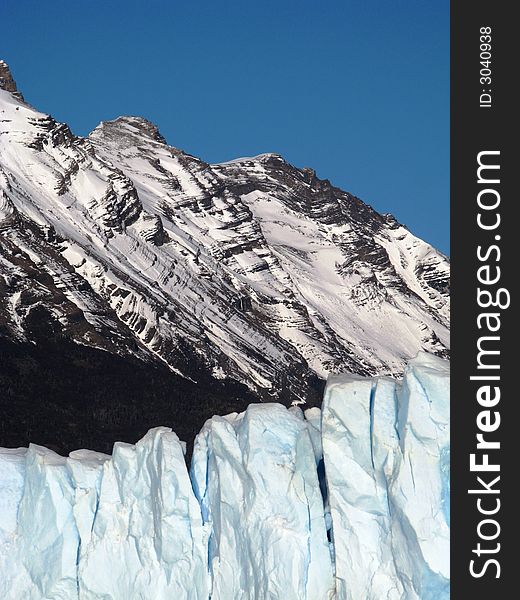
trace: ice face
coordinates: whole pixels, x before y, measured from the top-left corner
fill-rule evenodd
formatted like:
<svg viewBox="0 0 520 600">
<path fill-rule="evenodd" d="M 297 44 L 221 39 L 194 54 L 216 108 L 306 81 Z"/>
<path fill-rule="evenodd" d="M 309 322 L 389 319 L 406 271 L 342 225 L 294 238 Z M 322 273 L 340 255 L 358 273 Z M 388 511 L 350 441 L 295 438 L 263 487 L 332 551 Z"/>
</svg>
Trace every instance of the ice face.
<svg viewBox="0 0 520 600">
<path fill-rule="evenodd" d="M 224 418 L 215 417 L 207 423 L 196 440 L 192 468 L 194 487 L 202 506 L 205 522 L 210 526 L 209 563 L 212 581 L 212 598 L 244 600 L 251 598 L 277 598 L 291 600 L 330 599 L 334 594 L 331 559 L 326 534 L 323 501 L 320 491 L 314 450 L 308 426 L 300 410 L 289 410 L 278 404 L 250 405 L 245 413 Z"/>
<path fill-rule="evenodd" d="M 112 457 L 88 451 L 74 452 L 66 459 L 38 446 L 31 446 L 28 452 L 0 450 L 0 493 L 2 512 L 0 518 L 0 597 L 11 600 L 76 599 L 128 600 L 132 598 L 204 600 L 208 599 L 207 547 L 199 505 L 193 493 L 184 458 L 183 448 L 176 435 L 167 428 L 155 428 L 135 445 L 116 443 Z"/>
<path fill-rule="evenodd" d="M 82 449 L 65 458 L 35 444 L 26 449 L 0 449 L 0 597 L 12 600 L 278 600 L 447 600 L 449 596 L 449 367 L 447 362 L 422 353 L 407 366 L 402 383 L 388 378 L 370 379 L 346 375 L 329 378 L 321 412 L 317 409 L 286 408 L 278 404 L 250 405 L 244 413 L 211 418 L 196 438 L 190 474 L 185 464 L 184 445 L 169 428 L 154 428 L 136 445 L 116 443 L 111 457 Z"/>
<path fill-rule="evenodd" d="M 0 590 L 2 597 L 35 600 L 44 598 L 63 599 L 75 598 L 77 594 L 76 571 L 76 556 L 78 544 L 78 535 L 72 512 L 74 491 L 71 479 L 66 464 L 66 459 L 45 448 L 31 444 L 27 451 L 1 451 L 0 456 L 0 473 L 7 475 L 7 491 L 1 490 L 0 497 L 7 499 L 5 516 L 1 518 L 3 533 L 3 543 L 0 552 Z M 12 486 L 18 481 L 19 487 Z"/>
<path fill-rule="evenodd" d="M 449 524 L 448 520 L 449 444 L 449 370 L 446 362 L 422 353 L 407 366 L 402 384 L 383 378 L 370 380 L 352 376 L 338 376 L 329 379 L 324 398 L 322 418 L 322 440 L 333 531 L 338 600 L 358 600 L 401 599 L 440 600 L 449 598 Z"/>
</svg>

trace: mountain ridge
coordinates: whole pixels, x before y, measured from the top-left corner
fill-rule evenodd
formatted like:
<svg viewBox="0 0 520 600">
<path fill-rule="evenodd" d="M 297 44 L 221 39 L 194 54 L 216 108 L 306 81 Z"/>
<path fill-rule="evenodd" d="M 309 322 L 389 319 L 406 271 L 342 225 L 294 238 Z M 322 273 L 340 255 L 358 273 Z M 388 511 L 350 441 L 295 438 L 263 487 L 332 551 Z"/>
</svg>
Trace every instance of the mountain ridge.
<svg viewBox="0 0 520 600">
<path fill-rule="evenodd" d="M 348 371 L 366 375 L 385 374 L 399 376 L 407 360 L 422 349 L 446 357 L 449 353 L 449 262 L 445 256 L 411 234 L 390 215 L 381 215 L 358 198 L 317 177 L 311 168 L 296 169 L 275 152 L 212 165 L 167 144 L 156 125 L 142 117 L 126 116 L 100 123 L 87 137 L 74 136 L 69 127 L 25 104 L 5 63 L 0 67 L 0 142 L 0 336 L 17 344 L 39 344 L 45 335 L 59 348 L 60 339 L 148 365 L 166 366 L 174 378 L 207 386 L 228 381 L 235 390 L 245 385 L 241 398 L 318 405 L 327 374 Z"/>
</svg>

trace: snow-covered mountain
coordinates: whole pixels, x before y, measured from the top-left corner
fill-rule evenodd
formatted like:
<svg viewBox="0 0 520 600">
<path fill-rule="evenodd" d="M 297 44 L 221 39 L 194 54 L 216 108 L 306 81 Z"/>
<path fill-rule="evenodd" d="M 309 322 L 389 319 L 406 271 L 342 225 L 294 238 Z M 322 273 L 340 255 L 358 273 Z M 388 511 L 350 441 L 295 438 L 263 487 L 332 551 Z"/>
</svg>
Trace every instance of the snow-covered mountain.
<svg viewBox="0 0 520 600">
<path fill-rule="evenodd" d="M 186 386 L 203 384 L 210 390 L 224 389 L 243 403 L 253 399 L 318 403 L 327 374 L 339 372 L 401 375 L 406 361 L 422 350 L 447 357 L 449 344 L 449 264 L 446 257 L 416 237 L 389 215 L 381 215 L 352 195 L 317 177 L 313 170 L 295 168 L 276 153 L 211 165 L 168 145 L 154 125 L 140 117 L 123 117 L 101 124 L 86 138 L 74 136 L 69 128 L 24 102 L 5 63 L 0 62 L 0 340 L 12 358 L 24 344 L 36 349 L 53 342 L 53 348 L 34 358 L 34 364 L 47 360 L 61 343 L 61 360 L 83 352 L 71 362 L 85 361 L 85 352 L 128 362 L 136 373 L 143 365 L 151 365 Z M 11 368 L 21 370 L 19 358 L 12 359 Z M 33 392 L 15 390 L 19 397 Z"/>
<path fill-rule="evenodd" d="M 322 408 L 301 409 L 273 403 L 251 404 L 244 413 L 210 418 L 197 437 L 189 474 L 186 467 L 182 443 L 170 428 L 156 427 L 135 445 L 116 443 L 111 456 L 85 450 L 75 451 L 66 458 L 40 446 L 0 450 L 0 597 L 12 600 L 133 600 L 449 600 L 449 362 L 423 353 L 408 365 L 402 383 L 390 379 L 340 375 L 329 379 Z"/>
</svg>

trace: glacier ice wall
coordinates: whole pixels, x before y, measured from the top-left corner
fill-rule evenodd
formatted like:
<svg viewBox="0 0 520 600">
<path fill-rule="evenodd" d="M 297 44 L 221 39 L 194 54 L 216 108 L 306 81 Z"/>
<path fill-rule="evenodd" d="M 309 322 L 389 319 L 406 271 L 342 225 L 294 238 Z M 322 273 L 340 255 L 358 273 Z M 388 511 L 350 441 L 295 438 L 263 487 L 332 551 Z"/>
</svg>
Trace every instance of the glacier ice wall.
<svg viewBox="0 0 520 600">
<path fill-rule="evenodd" d="M 422 353 L 408 365 L 402 383 L 388 378 L 330 377 L 321 408 L 304 411 L 275 404 L 250 405 L 247 412 L 209 419 L 196 439 L 190 473 L 185 464 L 183 444 L 169 428 L 153 429 L 135 445 L 116 443 L 111 457 L 82 449 L 65 458 L 35 444 L 26 449 L 0 449 L 0 597 L 10 600 L 276 600 L 448 600 L 449 591 L 449 363 Z"/>
<path fill-rule="evenodd" d="M 0 597 L 11 600 L 74 599 L 130 600 L 139 598 L 200 600 L 208 598 L 207 555 L 206 533 L 203 529 L 200 507 L 193 493 L 184 458 L 183 448 L 176 435 L 166 428 L 155 428 L 135 445 L 116 443 L 112 457 L 86 451 L 73 452 L 66 460 L 49 450 L 33 445 L 26 451 L 0 450 Z"/>
<path fill-rule="evenodd" d="M 327 539 L 323 504 L 316 467 L 315 453 L 308 428 L 300 409 L 288 410 L 280 404 L 250 405 L 245 413 L 211 418 L 196 439 L 192 465 L 194 488 L 201 503 L 203 516 L 211 531 L 209 542 L 209 564 L 212 583 L 212 598 L 244 600 L 251 598 L 279 598 L 287 600 L 331 599 L 334 594 L 332 563 Z"/>
<path fill-rule="evenodd" d="M 449 371 L 448 363 L 430 355 L 422 354 L 408 365 L 401 385 L 388 378 L 365 379 L 355 376 L 336 376 L 329 379 L 322 407 L 322 440 L 334 542 L 337 596 L 338 600 L 399 600 L 441 600 L 449 598 Z"/>
</svg>

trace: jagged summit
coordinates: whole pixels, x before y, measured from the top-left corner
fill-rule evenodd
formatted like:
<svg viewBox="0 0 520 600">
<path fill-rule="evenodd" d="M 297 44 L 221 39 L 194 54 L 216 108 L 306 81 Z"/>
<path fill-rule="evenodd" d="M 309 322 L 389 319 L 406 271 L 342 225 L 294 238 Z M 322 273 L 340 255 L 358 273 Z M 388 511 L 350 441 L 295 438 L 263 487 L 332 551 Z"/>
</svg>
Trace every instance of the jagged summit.
<svg viewBox="0 0 520 600">
<path fill-rule="evenodd" d="M 13 77 L 10 69 L 8 64 L 4 60 L 0 59 L 0 89 L 11 93 L 18 98 L 23 101 L 24 99 L 22 94 L 18 91 L 16 83 Z"/>
<path fill-rule="evenodd" d="M 134 115 L 103 122 L 86 138 L 74 136 L 65 125 L 21 102 L 5 69 L 0 93 L 0 343 L 12 345 L 12 378 L 5 385 L 17 380 L 18 356 L 30 347 L 37 372 L 51 355 L 72 374 L 79 359 L 77 354 L 89 354 L 87 367 L 124 373 L 133 390 L 115 384 L 104 404 L 148 403 L 149 424 L 139 422 L 135 407 L 113 418 L 123 440 L 145 433 L 140 427 L 152 426 L 157 397 L 165 397 L 168 377 L 191 398 L 190 407 L 201 403 L 199 389 L 207 398 L 224 397 L 229 411 L 251 399 L 319 403 L 325 378 L 331 373 L 401 374 L 406 361 L 422 350 L 447 357 L 449 351 L 449 260 L 391 218 L 381 215 L 360 199 L 319 178 L 311 168 L 299 169 L 274 153 L 212 165 L 166 144 L 157 127 Z M 52 376 L 45 391 L 12 388 L 23 400 L 9 403 L 13 424 L 22 417 L 12 411 L 35 396 L 64 424 L 75 419 L 56 405 L 60 395 Z M 159 369 L 155 386 L 136 385 L 133 374 Z M 82 404 L 108 393 L 93 383 L 91 392 L 81 389 Z M 101 410 L 92 417 L 92 431 L 103 421 Z M 30 439 L 31 425 L 22 425 Z"/>
<path fill-rule="evenodd" d="M 0 59 L 0 89 L 11 92 L 17 92 L 16 84 L 12 76 L 10 69 L 8 65 L 4 60 Z"/>
<path fill-rule="evenodd" d="M 159 143 L 166 144 L 166 141 L 159 131 L 158 127 L 153 123 L 144 117 L 131 115 L 124 115 L 112 120 L 103 121 L 89 134 L 89 138 L 95 138 L 106 135 L 115 134 L 124 130 L 140 135 L 144 135 Z"/>
<path fill-rule="evenodd" d="M 286 162 L 282 155 L 275 153 L 263 153 L 253 156 L 248 156 L 240 157 L 219 163 L 217 164 L 226 165 L 235 164 L 239 163 L 258 162 L 266 163 L 267 162 L 274 162 L 278 161 L 282 162 Z"/>
</svg>

